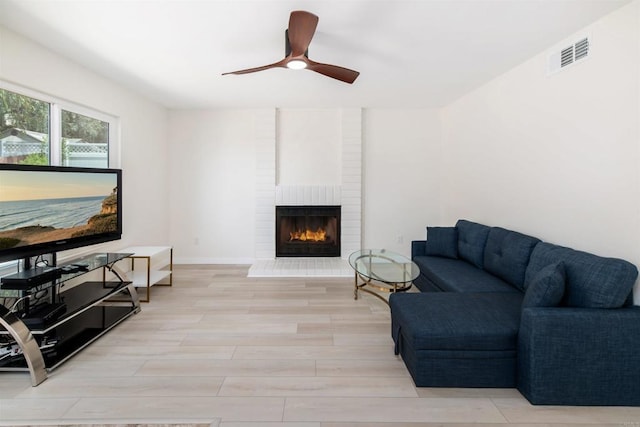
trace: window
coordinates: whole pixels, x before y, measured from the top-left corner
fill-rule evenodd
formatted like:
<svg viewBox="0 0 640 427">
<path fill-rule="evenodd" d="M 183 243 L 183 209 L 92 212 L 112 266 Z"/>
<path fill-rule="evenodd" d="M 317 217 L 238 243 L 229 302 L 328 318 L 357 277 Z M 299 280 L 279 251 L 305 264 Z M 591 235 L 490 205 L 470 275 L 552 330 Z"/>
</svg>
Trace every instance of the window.
<svg viewBox="0 0 640 427">
<path fill-rule="evenodd" d="M 99 167 L 108 168 L 109 127 L 109 123 L 104 121 L 66 110 L 61 110 L 61 136 L 60 153 L 61 165 L 66 166 Z"/>
<path fill-rule="evenodd" d="M 50 135 L 49 128 L 51 107 L 49 103 L 16 93 L 0 89 L 0 162 L 7 163 L 15 163 L 49 165 L 49 147 Z"/>
<path fill-rule="evenodd" d="M 113 153 L 113 138 L 116 122 L 114 118 L 95 111 L 60 100 L 52 99 L 44 95 L 24 94 L 19 88 L 15 91 L 0 87 L 0 163 L 34 164 L 105 168 L 110 166 L 110 158 L 114 158 Z M 2 86 L 9 87 L 0 82 Z"/>
</svg>

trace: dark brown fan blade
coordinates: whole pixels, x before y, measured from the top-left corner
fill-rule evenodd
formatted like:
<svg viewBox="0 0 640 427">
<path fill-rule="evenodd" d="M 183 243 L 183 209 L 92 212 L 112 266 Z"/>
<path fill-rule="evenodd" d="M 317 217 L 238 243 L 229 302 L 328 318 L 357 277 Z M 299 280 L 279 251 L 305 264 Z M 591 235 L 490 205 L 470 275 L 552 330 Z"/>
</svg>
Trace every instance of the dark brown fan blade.
<svg viewBox="0 0 640 427">
<path fill-rule="evenodd" d="M 318 17 L 310 12 L 302 11 L 295 11 L 291 12 L 288 30 L 288 35 L 291 48 L 291 56 L 296 57 L 304 54 L 308 47 L 312 39 L 316 29 L 318 21 Z"/>
<path fill-rule="evenodd" d="M 259 67 L 241 70 L 230 72 L 223 73 L 222 75 L 234 74 L 238 75 L 251 73 L 279 67 L 286 67 L 286 63 L 284 59 L 275 63 Z"/>
<path fill-rule="evenodd" d="M 309 60 L 308 59 L 308 64 L 307 69 L 311 70 L 329 77 L 351 84 L 356 80 L 360 73 L 356 71 L 352 70 L 346 68 L 328 64 L 319 63 Z"/>
</svg>

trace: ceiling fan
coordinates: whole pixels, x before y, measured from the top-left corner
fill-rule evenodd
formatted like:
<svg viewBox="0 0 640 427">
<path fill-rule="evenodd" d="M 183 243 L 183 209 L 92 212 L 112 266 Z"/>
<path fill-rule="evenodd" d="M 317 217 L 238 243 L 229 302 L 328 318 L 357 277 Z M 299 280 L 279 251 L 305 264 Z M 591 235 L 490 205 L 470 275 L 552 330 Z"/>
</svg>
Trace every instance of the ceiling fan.
<svg viewBox="0 0 640 427">
<path fill-rule="evenodd" d="M 285 33 L 286 48 L 285 49 L 285 58 L 275 63 L 259 67 L 224 73 L 222 75 L 235 74 L 246 74 L 274 68 L 307 69 L 350 84 L 354 82 L 360 73 L 356 71 L 334 65 L 315 62 L 308 58 L 308 47 L 314 35 L 319 19 L 316 15 L 305 11 L 292 11 L 290 17 L 289 26 Z"/>
</svg>

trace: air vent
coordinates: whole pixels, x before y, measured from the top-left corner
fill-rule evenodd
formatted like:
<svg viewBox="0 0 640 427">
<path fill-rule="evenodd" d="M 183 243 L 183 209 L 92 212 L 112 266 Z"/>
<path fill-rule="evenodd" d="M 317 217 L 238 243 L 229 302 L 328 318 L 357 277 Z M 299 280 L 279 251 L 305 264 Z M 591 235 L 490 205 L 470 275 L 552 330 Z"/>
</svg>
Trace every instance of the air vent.
<svg viewBox="0 0 640 427">
<path fill-rule="evenodd" d="M 583 58 L 587 56 L 589 51 L 589 42 L 588 38 L 583 38 L 585 39 L 579 41 L 579 42 L 575 43 L 575 59 L 576 61 Z"/>
<path fill-rule="evenodd" d="M 590 45 L 589 38 L 585 37 L 571 45 L 549 55 L 548 62 L 548 74 L 552 74 L 566 67 L 571 65 L 580 60 L 588 57 L 590 50 Z"/>
<path fill-rule="evenodd" d="M 574 50 L 574 46 L 571 46 L 566 48 L 561 51 L 561 62 L 559 66 L 564 67 L 572 63 L 573 63 Z"/>
</svg>

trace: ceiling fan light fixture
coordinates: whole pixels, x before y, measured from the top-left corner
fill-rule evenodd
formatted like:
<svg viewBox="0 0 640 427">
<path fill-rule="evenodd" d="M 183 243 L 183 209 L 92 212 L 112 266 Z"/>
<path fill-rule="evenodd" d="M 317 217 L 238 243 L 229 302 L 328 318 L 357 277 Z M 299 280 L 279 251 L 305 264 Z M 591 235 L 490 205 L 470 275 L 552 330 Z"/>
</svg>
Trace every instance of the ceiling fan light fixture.
<svg viewBox="0 0 640 427">
<path fill-rule="evenodd" d="M 223 75 L 232 74 L 240 75 L 262 71 L 274 68 L 285 68 L 297 70 L 307 69 L 331 78 L 350 84 L 352 84 L 360 74 L 359 72 L 335 65 L 321 63 L 310 60 L 308 56 L 308 48 L 316 29 L 318 22 L 318 17 L 310 12 L 298 10 L 291 12 L 288 27 L 285 31 L 285 57 L 281 60 L 277 62 L 263 66 L 223 73 Z"/>
<path fill-rule="evenodd" d="M 304 69 L 308 66 L 307 65 L 303 60 L 299 60 L 295 59 L 290 61 L 286 63 L 287 68 L 295 70 L 299 70 Z"/>
</svg>

